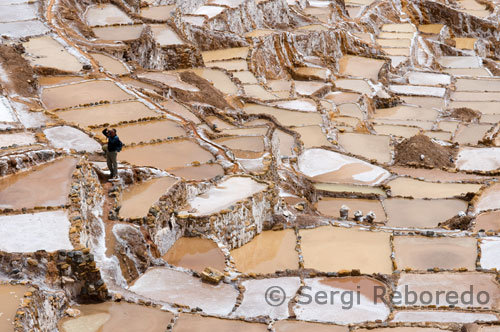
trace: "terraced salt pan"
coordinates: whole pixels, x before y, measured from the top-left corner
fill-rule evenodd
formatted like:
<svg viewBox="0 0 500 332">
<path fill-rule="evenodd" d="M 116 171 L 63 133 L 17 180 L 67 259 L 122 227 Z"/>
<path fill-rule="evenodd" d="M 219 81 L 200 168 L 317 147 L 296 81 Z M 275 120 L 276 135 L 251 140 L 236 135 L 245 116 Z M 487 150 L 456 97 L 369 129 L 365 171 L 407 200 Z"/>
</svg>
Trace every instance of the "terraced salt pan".
<svg viewBox="0 0 500 332">
<path fill-rule="evenodd" d="M 489 77 L 493 76 L 490 71 L 489 71 L 485 68 L 458 68 L 454 69 L 447 69 L 442 72 L 458 77 L 468 76 L 477 77 Z"/>
<path fill-rule="evenodd" d="M 300 286 L 300 278 L 296 277 L 283 277 L 281 278 L 274 278 L 255 280 L 247 280 L 242 282 L 242 285 L 245 289 L 242 302 L 233 315 L 238 316 L 247 317 L 268 316 L 272 319 L 285 319 L 289 317 L 288 306 L 289 302 L 295 295 Z M 285 300 L 280 305 L 274 306 L 269 305 L 266 301 L 266 294 L 268 288 L 278 285 L 284 290 L 286 295 Z"/>
<path fill-rule="evenodd" d="M 392 268 L 390 242 L 390 234 L 382 232 L 372 232 L 354 228 L 346 228 L 327 226 L 311 229 L 303 229 L 299 231 L 301 238 L 301 244 L 305 268 L 310 268 L 325 272 L 336 272 L 343 270 L 359 269 L 363 273 L 373 273 L 392 274 Z M 349 247 L 349 251 L 344 249 Z M 338 253 L 333 255 L 330 253 Z"/>
<path fill-rule="evenodd" d="M 96 80 L 42 89 L 41 98 L 45 106 L 49 109 L 62 109 L 95 102 L 104 101 L 115 102 L 133 98 L 133 96 L 127 93 L 116 85 L 114 82 L 106 80 Z"/>
<path fill-rule="evenodd" d="M 144 8 L 141 8 L 140 12 L 140 16 L 151 19 L 158 20 L 166 20 L 170 18 L 175 10 L 175 5 L 164 5 L 160 6 L 152 6 Z"/>
<path fill-rule="evenodd" d="M 118 60 L 106 55 L 97 53 L 90 53 L 91 55 L 99 64 L 101 66 L 106 70 L 115 75 L 124 75 L 130 72 L 128 70 L 123 63 Z"/>
<path fill-rule="evenodd" d="M 170 173 L 176 176 L 181 177 L 187 180 L 193 180 L 197 181 L 204 180 L 209 180 L 214 178 L 218 176 L 224 176 L 224 170 L 220 164 L 214 163 L 208 163 L 210 164 L 205 164 L 197 166 L 196 165 L 188 167 L 180 168 L 175 170 L 171 170 Z"/>
<path fill-rule="evenodd" d="M 65 211 L 60 210 L 58 211 L 42 212 L 31 214 L 7 215 L 0 216 L 0 250 L 7 252 L 34 252 L 40 250 L 44 250 L 50 252 L 58 250 L 72 250 L 73 247 L 69 239 L 70 222 Z"/>
<path fill-rule="evenodd" d="M 243 84 L 258 84 L 258 82 L 255 76 L 249 71 L 242 71 L 238 72 L 234 72 L 233 75 L 234 77 L 239 79 Z"/>
<path fill-rule="evenodd" d="M 320 113 L 303 112 L 295 111 L 284 110 L 273 107 L 249 103 L 243 107 L 244 111 L 249 114 L 265 114 L 270 115 L 276 118 L 278 122 L 285 126 L 294 126 L 315 125 L 319 125 L 323 123 L 322 118 Z"/>
<path fill-rule="evenodd" d="M 373 128 L 377 134 L 378 135 L 388 135 L 397 136 L 405 138 L 410 138 L 416 135 L 420 132 L 419 128 L 403 126 L 387 125 L 373 125 Z"/>
<path fill-rule="evenodd" d="M 327 86 L 330 86 L 326 83 L 317 81 L 294 81 L 296 93 L 303 95 L 307 95 L 309 96 L 317 92 L 323 88 Z"/>
<path fill-rule="evenodd" d="M 215 88 L 219 90 L 225 94 L 231 94 L 236 95 L 238 92 L 238 87 L 233 82 L 223 71 L 215 69 L 203 68 L 197 68 L 188 70 L 193 72 L 197 75 L 207 80 L 213 84 Z"/>
<path fill-rule="evenodd" d="M 188 210 L 194 209 L 196 211 L 188 214 L 195 216 L 199 216 L 208 215 L 229 207 L 237 202 L 252 196 L 257 193 L 267 189 L 267 185 L 258 182 L 249 177 L 230 177 L 213 187 L 203 194 L 197 196 L 189 201 L 188 204 L 190 207 Z M 179 214 L 187 214 L 187 211 L 184 211 Z"/>
<path fill-rule="evenodd" d="M 485 269 L 500 269 L 500 239 L 496 237 L 487 237 L 481 239 L 480 248 L 481 251 L 480 266 Z"/>
<path fill-rule="evenodd" d="M 349 211 L 349 218 L 354 218 L 354 213 L 359 210 L 363 212 L 363 216 L 364 215 L 371 211 L 375 213 L 375 222 L 384 222 L 386 219 L 386 215 L 383 206 L 379 200 L 364 199 L 348 198 L 342 198 L 322 197 L 315 205 L 316 208 L 321 214 L 335 218 L 340 218 L 340 210 L 343 205 L 347 206 L 350 210 Z"/>
<path fill-rule="evenodd" d="M 311 289 L 303 290 L 298 302 L 294 307 L 294 311 L 298 319 L 302 320 L 311 321 L 327 322 L 339 324 L 350 324 L 380 320 L 385 321 L 390 313 L 390 309 L 381 300 L 373 298 L 377 288 L 382 287 L 387 290 L 386 286 L 382 283 L 371 278 L 365 277 L 347 277 L 345 278 L 327 278 L 305 279 L 305 285 Z M 312 300 L 315 294 L 321 294 L 318 292 L 324 292 L 328 295 L 328 299 L 320 299 L 307 304 L 299 304 L 309 301 L 310 296 Z M 346 294 L 346 292 L 359 292 L 359 299 L 357 294 L 352 296 L 352 302 L 350 306 L 348 297 L 344 298 L 342 304 L 342 299 L 340 294 Z"/>
<path fill-rule="evenodd" d="M 338 136 L 338 143 L 348 152 L 369 159 L 374 159 L 381 163 L 389 163 L 392 159 L 391 149 L 390 144 L 391 140 L 389 136 L 382 136 L 354 133 L 340 133 Z"/>
<path fill-rule="evenodd" d="M 193 308 L 200 307 L 206 313 L 210 315 L 228 315 L 231 311 L 236 302 L 238 291 L 231 285 L 223 283 L 216 286 L 202 282 L 201 279 L 196 278 L 186 273 L 160 267 L 150 269 L 138 279 L 134 283 L 129 289 L 130 291 L 157 301 L 182 304 Z"/>
<path fill-rule="evenodd" d="M 137 75 L 139 78 L 143 78 L 159 82 L 171 87 L 192 92 L 199 92 L 200 90 L 195 86 L 185 82 L 181 80 L 179 76 L 175 74 L 169 74 L 161 72 L 145 72 Z"/>
<path fill-rule="evenodd" d="M 444 105 L 444 100 L 441 98 L 432 97 L 410 96 L 401 96 L 402 99 L 406 104 L 419 106 L 425 108 L 435 108 L 439 109 L 443 107 Z"/>
<path fill-rule="evenodd" d="M 101 126 L 107 124 L 116 124 L 122 121 L 136 121 L 140 119 L 154 117 L 159 117 L 162 115 L 150 109 L 143 103 L 135 101 L 127 102 L 115 103 L 69 110 L 67 111 L 59 111 L 55 114 L 63 120 L 67 122 L 74 123 L 82 127 L 93 126 Z"/>
<path fill-rule="evenodd" d="M 75 72 L 79 72 L 82 68 L 82 63 L 73 55 L 69 52 L 57 41 L 49 35 L 32 38 L 28 41 L 23 43 L 26 53 L 24 54 L 28 61 L 34 66 L 40 66 L 54 68 L 64 71 Z"/>
<path fill-rule="evenodd" d="M 356 103 L 359 99 L 361 96 L 360 94 L 352 92 L 343 92 L 335 91 L 335 92 L 328 93 L 324 98 L 336 104 L 351 103 Z"/>
<path fill-rule="evenodd" d="M 93 6 L 88 9 L 85 16 L 87 21 L 88 25 L 92 27 L 97 26 L 111 25 L 118 24 L 128 24 L 133 22 L 124 12 L 114 5 L 110 4 L 103 4 L 101 5 Z"/>
<path fill-rule="evenodd" d="M 208 67 L 218 67 L 224 69 L 228 71 L 247 71 L 249 70 L 247 61 L 245 60 L 230 60 L 226 61 L 216 61 L 210 62 L 205 65 Z"/>
<path fill-rule="evenodd" d="M 32 208 L 38 206 L 57 206 L 67 204 L 72 175 L 77 163 L 77 158 L 67 157 L 32 168 L 28 171 L 21 172 L 1 178 L 0 181 L 0 208 L 9 208 L 13 209 Z"/>
<path fill-rule="evenodd" d="M 458 154 L 455 163 L 457 168 L 461 170 L 472 171 L 490 171 L 498 169 L 500 166 L 500 148 L 462 148 Z"/>
<path fill-rule="evenodd" d="M 457 79 L 455 83 L 456 91 L 483 91 L 496 92 L 500 92 L 500 80 L 486 79 L 476 79 L 460 78 L 462 79 Z"/>
<path fill-rule="evenodd" d="M 432 199 L 447 198 L 464 195 L 468 193 L 475 193 L 480 189 L 482 185 L 478 184 L 450 183 L 427 182 L 405 177 L 399 177 L 387 183 L 391 190 L 393 196 L 397 196 L 419 198 L 427 198 Z"/>
<path fill-rule="evenodd" d="M 305 175 L 310 177 L 319 182 L 330 182 L 351 183 L 371 185 L 375 185 L 379 184 L 389 177 L 391 174 L 384 169 L 370 164 L 361 160 L 328 150 L 320 149 L 306 149 L 298 160 L 298 166 L 300 171 Z M 323 160 L 319 164 L 318 160 Z"/>
<path fill-rule="evenodd" d="M 470 312 L 448 311 L 439 311 L 420 310 L 416 311 L 401 311 L 395 312 L 392 322 L 430 322 L 453 323 L 472 323 L 477 321 L 490 322 L 498 321 L 498 317 L 492 313 L 478 313 Z"/>
<path fill-rule="evenodd" d="M 415 26 L 411 24 L 385 24 L 381 27 L 381 31 L 391 32 L 406 33 L 411 32 L 415 32 L 416 30 Z"/>
<path fill-rule="evenodd" d="M 133 40 L 138 39 L 141 35 L 143 31 L 145 26 L 141 24 L 134 25 L 111 26 L 107 27 L 98 27 L 92 28 L 92 30 L 98 39 L 103 40 L 108 40 L 113 41 L 115 40 L 120 41 Z"/>
<path fill-rule="evenodd" d="M 430 121 L 434 121 L 439 116 L 439 112 L 433 109 L 427 108 L 420 108 L 408 106 L 397 106 L 395 107 L 375 110 L 374 118 L 380 119 L 403 120 L 413 120 Z"/>
<path fill-rule="evenodd" d="M 37 18 L 37 6 L 31 3 L 9 4 L 11 5 L 5 4 L 0 4 L 0 22 L 8 22 L 23 21 L 32 20 Z"/>
<path fill-rule="evenodd" d="M 157 178 L 143 182 L 137 183 L 127 188 L 122 192 L 121 207 L 119 214 L 121 217 L 128 218 L 136 218 L 145 217 L 152 205 L 174 185 L 179 180 L 169 177 L 160 177 L 162 178 Z"/>
<path fill-rule="evenodd" d="M 394 198 L 385 200 L 384 204 L 388 217 L 388 221 L 386 225 L 390 227 L 417 228 L 434 228 L 438 226 L 438 223 L 446 221 L 461 212 L 467 212 L 467 202 L 455 199 L 439 199 L 435 200 L 417 199 L 406 199 Z"/>
<path fill-rule="evenodd" d="M 165 328 L 171 321 L 174 315 L 169 312 L 141 305 L 124 302 L 104 302 L 104 303 L 76 306 L 73 308 L 81 311 L 81 315 L 74 318 L 68 317 L 63 318 L 58 324 L 59 331 L 64 332 L 74 332 L 91 331 L 95 332 L 106 331 L 137 332 L 163 332 Z"/>
<path fill-rule="evenodd" d="M 388 89 L 397 94 L 406 95 L 429 96 L 442 98 L 446 92 L 446 88 L 436 87 L 425 86 L 407 85 L 390 85 Z"/>
<path fill-rule="evenodd" d="M 358 79 L 340 79 L 335 81 L 335 84 L 336 88 L 350 90 L 371 96 L 373 93 L 373 91 L 369 84 L 366 81 Z"/>
<path fill-rule="evenodd" d="M 422 306 L 431 305 L 464 308 L 471 307 L 493 309 L 497 309 L 500 305 L 500 289 L 493 274 L 479 273 L 448 273 L 423 274 L 414 274 L 402 273 L 398 281 L 396 290 L 402 294 L 406 292 L 415 292 L 417 295 L 414 302 L 410 297 L 398 299 L 396 304 L 400 306 Z M 472 294 L 464 296 L 460 300 L 447 299 L 445 295 L 440 296 L 436 295 L 438 291 L 448 293 L 454 291 L 460 294 L 471 291 L 469 290 L 473 289 Z M 479 303 L 477 294 L 485 292 L 489 297 L 483 296 L 479 298 Z M 429 297 L 422 294 L 429 291 L 433 296 Z"/>
<path fill-rule="evenodd" d="M 364 117 L 363 113 L 357 104 L 347 103 L 349 104 L 342 104 L 337 106 L 340 115 L 344 116 L 353 117 L 360 119 L 364 119 Z"/>
<path fill-rule="evenodd" d="M 368 331 L 375 332 L 422 332 L 420 331 L 427 332 L 442 332 L 444 331 L 438 328 L 422 327 L 386 327 L 386 328 L 364 329 L 360 329 L 356 331 L 361 332 L 370 332 Z"/>
<path fill-rule="evenodd" d="M 459 143 L 460 145 L 464 145 L 468 144 L 473 145 L 479 144 L 477 143 L 482 140 L 491 127 L 491 124 L 471 124 L 467 126 L 461 125 L 458 129 L 454 137 L 453 141 Z"/>
<path fill-rule="evenodd" d="M 13 146 L 14 145 L 20 146 L 34 144 L 32 143 L 36 143 L 36 139 L 33 133 L 27 132 L 18 132 L 20 133 L 4 134 L 0 134 L 0 148 Z"/>
<path fill-rule="evenodd" d="M 496 209 L 500 209 L 500 184 L 496 183 L 483 190 L 480 195 L 474 203 L 475 211 L 477 213 L 484 211 Z"/>
<path fill-rule="evenodd" d="M 474 92 L 460 91 L 458 92 L 452 92 L 450 98 L 455 101 L 471 101 L 475 102 L 490 101 L 496 101 L 500 100 L 500 92 Z"/>
<path fill-rule="evenodd" d="M 184 332 L 203 331 L 232 332 L 236 331 L 255 332 L 267 332 L 268 330 L 266 324 L 250 323 L 239 320 L 222 319 L 189 314 L 181 314 L 177 320 L 174 327 L 173 332 Z"/>
<path fill-rule="evenodd" d="M 481 68 L 482 61 L 480 57 L 474 56 L 443 56 L 438 59 L 440 65 L 446 68 Z"/>
<path fill-rule="evenodd" d="M 248 85 L 243 85 L 244 94 L 248 96 L 249 97 L 259 99 L 265 101 L 278 99 L 278 98 L 275 94 L 271 93 L 266 90 L 261 86 L 257 84 L 246 84 Z"/>
<path fill-rule="evenodd" d="M 169 137 L 178 137 L 186 135 L 186 131 L 176 122 L 168 120 L 159 120 L 157 121 L 152 121 L 132 123 L 113 127 L 116 129 L 121 141 L 127 145 L 132 143 L 147 142 L 158 139 L 165 139 Z M 102 135 L 102 128 L 92 130 L 98 135 Z"/>
<path fill-rule="evenodd" d="M 450 269 L 466 268 L 467 270 L 474 271 L 476 267 L 477 249 L 477 242 L 475 238 L 463 237 L 452 238 L 450 237 L 437 237 L 405 236 L 395 236 L 393 242 L 397 267 L 401 270 L 407 268 L 424 271 L 435 268 Z"/>
<path fill-rule="evenodd" d="M 278 102 L 274 102 L 273 105 L 282 108 L 284 108 L 297 111 L 310 112 L 316 112 L 317 110 L 317 106 L 315 102 L 313 100 L 309 99 L 294 99 L 296 100 L 282 101 Z"/>
<path fill-rule="evenodd" d="M 449 108 L 456 108 L 465 107 L 470 108 L 474 110 L 480 111 L 483 115 L 496 115 L 500 114 L 500 101 L 451 101 L 449 104 Z"/>
<path fill-rule="evenodd" d="M 232 8 L 236 8 L 241 5 L 244 1 L 245 0 L 209 0 L 208 3 L 212 5 L 214 5 L 227 6 Z"/>
<path fill-rule="evenodd" d="M 178 34 L 167 25 L 165 24 L 152 24 L 150 26 L 155 39 L 161 46 L 180 45 L 186 44 L 185 43 Z"/>
<path fill-rule="evenodd" d="M 294 270 L 298 268 L 298 254 L 295 250 L 296 242 L 296 238 L 294 230 L 289 229 L 280 231 L 265 231 L 258 235 L 248 243 L 239 248 L 232 250 L 231 254 L 235 261 L 237 269 L 244 273 L 259 273 L 263 274 L 272 273 L 276 271 L 289 269 Z"/>
<path fill-rule="evenodd" d="M 302 127 L 297 127 L 292 129 L 301 135 L 300 140 L 304 143 L 304 147 L 307 148 L 326 146 L 330 146 L 331 144 L 327 139 L 326 135 L 323 132 L 320 126 L 306 126 Z"/>
<path fill-rule="evenodd" d="M 375 81 L 377 81 L 380 70 L 386 61 L 384 60 L 375 59 L 362 57 L 357 56 L 345 55 L 340 59 L 339 64 L 339 74 L 348 76 L 361 77 Z"/>
<path fill-rule="evenodd" d="M 236 47 L 238 48 L 223 49 L 219 50 L 209 51 L 202 52 L 202 55 L 204 62 L 218 61 L 236 59 L 246 59 L 248 55 L 249 51 L 249 47 Z"/>
<path fill-rule="evenodd" d="M 276 322 L 273 326 L 276 332 L 301 332 L 305 331 L 324 332 L 347 332 L 349 331 L 347 326 L 342 326 L 326 324 L 306 322 L 293 320 L 282 320 Z M 435 332 L 440 332 L 439 330 Z"/>
<path fill-rule="evenodd" d="M 21 305 L 21 302 L 25 293 L 28 291 L 29 287 L 25 285 L 20 285 L 0 284 L 0 330 L 6 332 L 14 332 L 14 320 L 16 312 Z"/>
<path fill-rule="evenodd" d="M 194 270 L 200 273 L 207 267 L 211 267 L 223 272 L 225 268 L 225 259 L 224 255 L 215 242 L 205 238 L 189 237 L 180 237 L 162 258 L 167 262 L 172 265 Z"/>
<path fill-rule="evenodd" d="M 20 21 L 16 22 L 0 23 L 0 35 L 15 39 L 19 38 L 28 37 L 46 34 L 49 30 L 43 23 L 37 20 L 33 20 L 29 21 Z"/>
<path fill-rule="evenodd" d="M 172 142 L 156 144 L 140 145 L 133 147 L 123 149 L 119 155 L 119 159 L 123 160 L 135 165 L 156 167 L 165 170 L 170 170 L 184 167 L 194 162 L 204 163 L 213 159 L 213 155 L 192 141 L 188 140 L 180 140 Z"/>
<path fill-rule="evenodd" d="M 225 137 L 214 140 L 214 143 L 222 145 L 232 150 L 233 154 L 238 158 L 252 159 L 261 157 L 264 152 L 264 141 L 262 136 L 238 136 L 236 137 Z"/>
<path fill-rule="evenodd" d="M 496 210 L 498 211 L 491 211 L 482 213 L 477 216 L 475 220 L 475 223 L 473 231 L 475 232 L 479 232 L 481 230 L 498 232 L 500 229 L 500 211 Z"/>
<path fill-rule="evenodd" d="M 409 83 L 412 85 L 449 85 L 451 82 L 451 78 L 449 75 L 433 73 L 412 71 L 405 75 L 408 79 Z"/>
<path fill-rule="evenodd" d="M 194 123 L 197 124 L 201 122 L 195 115 L 184 106 L 172 100 L 168 100 L 159 104 L 164 107 L 165 107 L 166 110 L 182 117 L 183 119 Z"/>
<path fill-rule="evenodd" d="M 52 127 L 44 130 L 43 132 L 51 145 L 56 148 L 67 149 L 73 149 L 77 151 L 96 152 L 101 150 L 101 145 L 96 141 L 83 132 L 79 130 L 69 126 L 60 126 L 56 127 Z"/>
<path fill-rule="evenodd" d="M 443 24 L 424 24 L 418 26 L 418 30 L 422 33 L 431 34 L 439 34 L 444 26 Z"/>
</svg>

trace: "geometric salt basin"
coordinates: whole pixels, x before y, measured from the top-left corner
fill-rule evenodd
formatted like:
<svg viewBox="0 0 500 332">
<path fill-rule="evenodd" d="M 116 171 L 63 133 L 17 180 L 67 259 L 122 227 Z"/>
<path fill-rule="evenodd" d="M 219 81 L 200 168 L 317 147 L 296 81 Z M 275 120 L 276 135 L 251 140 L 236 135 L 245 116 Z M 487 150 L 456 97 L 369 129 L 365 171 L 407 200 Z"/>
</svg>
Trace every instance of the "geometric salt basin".
<svg viewBox="0 0 500 332">
<path fill-rule="evenodd" d="M 60 210 L 58 211 L 53 211 L 30 214 L 10 215 L 0 216 L 0 250 L 8 252 L 34 252 L 38 250 L 45 250 L 50 252 L 62 249 L 72 250 L 73 247 L 69 239 L 70 222 L 65 211 Z"/>
<path fill-rule="evenodd" d="M 258 182 L 249 177 L 231 177 L 214 186 L 203 194 L 195 197 L 188 202 L 190 208 L 187 210 L 195 209 L 195 212 L 191 213 L 184 211 L 180 212 L 180 214 L 189 214 L 193 216 L 201 216 L 211 214 L 226 208 L 237 202 L 252 196 L 256 193 L 267 189 L 267 185 Z"/>
<path fill-rule="evenodd" d="M 405 75 L 408 79 L 410 84 L 415 85 L 447 85 L 451 83 L 451 78 L 449 75 L 441 74 L 434 73 L 420 72 L 413 71 L 408 73 Z"/>
<path fill-rule="evenodd" d="M 53 127 L 46 129 L 43 131 L 52 146 L 56 148 L 69 149 L 73 149 L 77 151 L 94 152 L 101 150 L 101 145 L 87 135 L 83 132 L 79 130 L 69 126 L 61 126 L 57 127 Z"/>
<path fill-rule="evenodd" d="M 482 241 L 480 245 L 481 253 L 480 264 L 481 268 L 486 269 L 495 269 L 500 270 L 500 238 L 493 237 L 481 238 Z"/>
<path fill-rule="evenodd" d="M 373 185 L 378 185 L 389 177 L 390 173 L 384 169 L 361 160 L 335 152 L 322 149 L 314 148 L 305 150 L 300 156 L 298 162 L 299 171 L 308 177 L 312 177 L 341 170 L 350 168 L 351 169 L 355 166 L 360 166 L 362 170 L 358 173 L 350 175 L 348 176 L 353 180 L 362 184 Z"/>
<path fill-rule="evenodd" d="M 248 280 L 243 282 L 242 284 L 245 288 L 243 301 L 234 314 L 236 316 L 252 317 L 261 316 L 268 316 L 273 319 L 284 319 L 289 317 L 288 306 L 289 301 L 294 297 L 300 285 L 300 279 L 297 277 L 284 277 L 280 278 L 273 278 L 257 280 Z M 286 300 L 281 304 L 274 306 L 269 305 L 266 301 L 266 290 L 275 285 L 279 285 L 284 291 L 286 295 Z"/>
<path fill-rule="evenodd" d="M 477 199 L 474 204 L 475 212 L 478 213 L 484 211 L 500 209 L 500 183 L 495 183 L 490 186 L 486 188 L 482 191 L 480 195 Z"/>
<path fill-rule="evenodd" d="M 7 98 L 0 96 L 0 122 L 16 122 L 18 121 L 10 104 Z"/>
<path fill-rule="evenodd" d="M 456 166 L 459 170 L 480 171 L 491 171 L 500 168 L 500 148 L 463 148 L 459 153 L 456 159 Z"/>
<path fill-rule="evenodd" d="M 213 315 L 228 315 L 236 303 L 236 299 L 239 293 L 234 286 L 222 283 L 216 286 L 202 282 L 201 279 L 194 277 L 189 274 L 171 269 L 162 267 L 158 267 L 150 269 L 138 279 L 135 282 L 129 289 L 130 291 L 157 301 L 186 305 L 192 308 L 200 307 L 206 314 Z"/>
<path fill-rule="evenodd" d="M 389 88 L 391 91 L 397 94 L 405 95 L 428 96 L 438 97 L 442 98 L 446 92 L 445 88 L 425 86 L 401 85 L 390 85 Z"/>
<path fill-rule="evenodd" d="M 492 313 L 480 313 L 452 311 L 441 311 L 437 310 L 435 311 L 420 310 L 416 311 L 400 311 L 395 313 L 392 322 L 428 322 L 451 323 L 471 323 L 480 321 L 489 322 L 494 322 L 498 321 L 498 317 Z"/>
<path fill-rule="evenodd" d="M 4 134 L 0 134 L 0 148 L 7 147 L 15 145 L 20 146 L 30 145 L 31 144 L 36 143 L 36 140 L 34 134 L 30 132 L 19 132 L 21 133 Z"/>
</svg>

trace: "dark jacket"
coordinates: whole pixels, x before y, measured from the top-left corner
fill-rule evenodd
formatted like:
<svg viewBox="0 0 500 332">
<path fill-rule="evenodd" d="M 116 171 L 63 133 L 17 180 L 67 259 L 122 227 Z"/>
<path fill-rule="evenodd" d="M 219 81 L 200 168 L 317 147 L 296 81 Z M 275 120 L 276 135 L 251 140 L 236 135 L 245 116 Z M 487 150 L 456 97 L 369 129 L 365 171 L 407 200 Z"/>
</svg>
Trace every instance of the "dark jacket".
<svg viewBox="0 0 500 332">
<path fill-rule="evenodd" d="M 123 146 L 123 144 L 120 140 L 118 136 L 116 135 L 113 137 L 109 136 L 109 133 L 105 128 L 102 133 L 108 138 L 108 151 L 111 152 L 120 152 Z"/>
</svg>

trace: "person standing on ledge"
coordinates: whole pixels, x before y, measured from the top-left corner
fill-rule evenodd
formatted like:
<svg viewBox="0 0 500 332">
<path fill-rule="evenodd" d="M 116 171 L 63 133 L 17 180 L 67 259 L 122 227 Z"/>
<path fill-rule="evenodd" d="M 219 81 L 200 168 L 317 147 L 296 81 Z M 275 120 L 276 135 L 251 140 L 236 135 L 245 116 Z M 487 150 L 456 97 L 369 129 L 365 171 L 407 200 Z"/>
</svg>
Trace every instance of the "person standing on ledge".
<svg viewBox="0 0 500 332">
<path fill-rule="evenodd" d="M 106 128 L 101 132 L 108 138 L 108 143 L 103 148 L 106 155 L 107 166 L 110 171 L 110 180 L 117 179 L 118 175 L 117 155 L 121 150 L 124 144 L 122 143 L 117 135 L 117 132 L 115 128 L 110 129 Z"/>
</svg>

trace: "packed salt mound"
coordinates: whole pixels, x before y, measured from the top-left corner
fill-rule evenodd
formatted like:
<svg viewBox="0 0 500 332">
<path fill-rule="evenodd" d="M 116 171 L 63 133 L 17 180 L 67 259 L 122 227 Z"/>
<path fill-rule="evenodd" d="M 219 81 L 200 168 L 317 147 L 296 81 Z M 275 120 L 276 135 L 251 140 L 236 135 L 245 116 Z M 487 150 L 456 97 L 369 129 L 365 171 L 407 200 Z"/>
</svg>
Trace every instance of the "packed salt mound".
<svg viewBox="0 0 500 332">
<path fill-rule="evenodd" d="M 298 166 L 301 173 L 318 181 L 344 183 L 352 183 L 370 185 L 375 185 L 379 184 L 389 177 L 390 173 L 381 167 L 375 166 L 361 160 L 341 154 L 336 152 L 323 149 L 314 148 L 305 150 L 298 160 Z"/>
<path fill-rule="evenodd" d="M 83 132 L 79 130 L 69 126 L 60 126 L 49 128 L 44 130 L 44 133 L 52 146 L 56 148 L 69 149 L 73 149 L 77 151 L 94 152 L 101 150 L 100 144 L 98 143 Z"/>
<path fill-rule="evenodd" d="M 427 136 L 420 134 L 407 139 L 395 146 L 395 164 L 400 165 L 409 165 L 435 167 L 441 168 L 442 167 L 453 167 L 453 159 L 456 154 L 456 149 L 452 147 L 442 146 L 434 142 Z"/>
<path fill-rule="evenodd" d="M 458 154 L 456 161 L 456 166 L 459 170 L 478 171 L 492 171 L 500 168 L 500 148 L 463 148 Z"/>
</svg>

